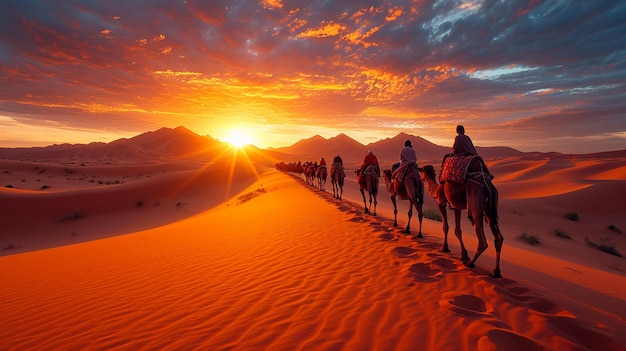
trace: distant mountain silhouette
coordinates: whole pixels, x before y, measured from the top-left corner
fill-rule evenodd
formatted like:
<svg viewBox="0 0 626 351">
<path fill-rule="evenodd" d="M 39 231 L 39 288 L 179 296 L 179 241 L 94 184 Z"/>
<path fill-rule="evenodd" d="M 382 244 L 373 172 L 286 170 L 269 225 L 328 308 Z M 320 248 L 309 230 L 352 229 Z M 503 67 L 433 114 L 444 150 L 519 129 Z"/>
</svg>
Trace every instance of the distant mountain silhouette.
<svg viewBox="0 0 626 351">
<path fill-rule="evenodd" d="M 340 155 L 344 161 L 347 160 L 362 159 L 367 151 L 366 147 L 362 144 L 346 135 L 342 133 L 329 139 L 316 135 L 310 138 L 301 140 L 291 146 L 275 149 L 277 151 L 288 155 L 289 161 L 293 161 L 298 160 L 319 162 L 323 156 L 326 159 L 328 164 L 330 164 L 335 155 Z"/>
<path fill-rule="evenodd" d="M 124 138 L 108 143 L 95 142 L 88 144 L 59 144 L 43 147 L 21 148 L 0 148 L 0 157 L 7 158 L 35 159 L 50 158 L 90 159 L 143 160 L 160 160 L 168 158 L 207 158 L 214 154 L 214 150 L 226 145 L 210 137 L 198 135 L 183 126 L 172 129 L 168 128 L 162 128 L 156 131 L 147 132 L 128 139 Z"/>
<path fill-rule="evenodd" d="M 88 144 L 59 144 L 43 147 L 21 148 L 0 148 L 0 158 L 41 160 L 42 159 L 98 159 L 102 160 L 159 161 L 171 159 L 191 159 L 208 161 L 225 150 L 235 151 L 229 144 L 207 136 L 201 136 L 182 126 L 174 128 L 162 128 L 155 131 L 146 132 L 131 138 L 122 138 L 109 143 L 96 142 Z M 369 149 L 377 155 L 382 167 L 388 167 L 399 160 L 400 152 L 406 140 L 411 140 L 420 164 L 440 162 L 443 156 L 451 151 L 451 146 L 440 146 L 418 136 L 405 133 L 364 145 L 342 133 L 329 139 L 316 135 L 310 138 L 301 140 L 288 147 L 261 149 L 249 145 L 245 150 L 256 159 L 269 164 L 276 162 L 319 161 L 323 156 L 330 164 L 334 155 L 340 155 L 346 164 L 360 163 Z M 543 158 L 613 158 L 626 157 L 626 150 L 621 150 L 587 154 L 571 154 L 532 152 L 525 153 L 510 147 L 484 147 L 476 146 L 478 153 L 485 158 L 512 157 Z"/>
<path fill-rule="evenodd" d="M 366 153 L 370 150 L 378 157 L 380 163 L 384 163 L 387 167 L 400 160 L 399 156 L 406 140 L 410 140 L 418 156 L 418 163 L 425 163 L 440 162 L 445 154 L 450 153 L 452 145 L 446 146 L 437 145 L 421 137 L 401 132 L 392 138 L 388 138 L 366 145 L 362 144 L 342 133 L 330 139 L 326 139 L 318 135 L 310 138 L 301 140 L 291 146 L 275 149 L 286 155 L 286 161 L 292 162 L 297 160 L 306 161 L 318 161 L 322 156 L 329 158 L 337 154 L 341 155 L 345 163 L 361 163 Z M 479 154 L 486 158 L 518 156 L 525 155 L 521 151 L 508 147 L 476 147 Z"/>
</svg>

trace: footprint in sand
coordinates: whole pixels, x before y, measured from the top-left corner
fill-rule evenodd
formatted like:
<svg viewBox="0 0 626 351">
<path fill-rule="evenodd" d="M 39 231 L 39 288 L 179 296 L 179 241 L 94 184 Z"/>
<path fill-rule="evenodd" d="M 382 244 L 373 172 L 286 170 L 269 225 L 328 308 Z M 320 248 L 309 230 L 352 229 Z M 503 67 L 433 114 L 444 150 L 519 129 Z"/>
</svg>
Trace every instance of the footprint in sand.
<svg viewBox="0 0 626 351">
<path fill-rule="evenodd" d="M 394 234 L 390 233 L 384 233 L 379 235 L 379 238 L 384 241 L 397 241 L 399 240 Z"/>
<path fill-rule="evenodd" d="M 417 251 L 416 249 L 409 247 L 396 247 L 392 249 L 392 253 L 393 253 L 400 258 L 405 258 L 412 257 L 414 258 L 418 256 L 415 254 Z"/>
<path fill-rule="evenodd" d="M 549 327 L 567 340 L 574 342 L 583 349 L 610 351 L 623 351 L 624 347 L 609 337 L 597 331 L 585 327 L 574 317 L 556 316 L 547 317 Z M 572 346 L 570 349 L 574 349 Z"/>
<path fill-rule="evenodd" d="M 439 303 L 442 308 L 446 308 L 459 314 L 470 317 L 485 317 L 490 315 L 493 311 L 493 306 L 484 300 L 474 295 L 457 292 L 447 292 L 442 295 L 442 298 Z"/>
<path fill-rule="evenodd" d="M 416 263 L 412 265 L 409 269 L 409 275 L 415 280 L 421 282 L 431 282 L 438 281 L 443 275 L 442 271 L 436 267 L 428 263 L 424 263 L 420 262 L 421 263 Z"/>
<path fill-rule="evenodd" d="M 483 336 L 478 340 L 477 347 L 480 350 L 513 350 L 536 351 L 547 351 L 548 349 L 536 341 L 523 335 L 504 329 L 491 329 Z"/>
<path fill-rule="evenodd" d="M 435 258 L 430 262 L 435 265 L 445 269 L 449 271 L 456 271 L 458 268 L 456 264 L 451 260 L 446 258 L 439 257 Z"/>
</svg>

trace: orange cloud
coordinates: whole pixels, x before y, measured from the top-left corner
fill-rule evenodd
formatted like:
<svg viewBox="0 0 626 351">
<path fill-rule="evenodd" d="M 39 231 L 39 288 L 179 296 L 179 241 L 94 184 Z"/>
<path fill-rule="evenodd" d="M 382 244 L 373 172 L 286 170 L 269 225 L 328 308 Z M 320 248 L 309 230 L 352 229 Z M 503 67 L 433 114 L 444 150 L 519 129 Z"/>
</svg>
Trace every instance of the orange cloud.
<svg viewBox="0 0 626 351">
<path fill-rule="evenodd" d="M 346 27 L 337 23 L 332 22 L 324 24 L 324 21 L 321 27 L 314 29 L 310 29 L 304 32 L 297 35 L 297 37 L 302 38 L 312 37 L 313 38 L 323 38 L 327 37 L 338 36 L 342 32 L 346 30 Z"/>
<path fill-rule="evenodd" d="M 282 1 L 280 0 L 262 0 L 261 3 L 264 8 L 275 9 L 282 9 L 283 7 Z"/>
<path fill-rule="evenodd" d="M 394 7 L 394 8 L 388 10 L 388 14 L 385 18 L 385 21 L 390 22 L 394 21 L 398 18 L 403 14 L 402 8 L 398 7 Z"/>
</svg>

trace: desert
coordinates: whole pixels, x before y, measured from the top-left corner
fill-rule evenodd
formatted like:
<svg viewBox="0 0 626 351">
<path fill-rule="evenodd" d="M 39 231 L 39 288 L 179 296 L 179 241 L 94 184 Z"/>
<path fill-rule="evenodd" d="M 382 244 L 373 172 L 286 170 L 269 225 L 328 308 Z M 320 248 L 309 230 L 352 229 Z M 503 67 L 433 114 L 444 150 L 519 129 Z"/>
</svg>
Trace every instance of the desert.
<svg viewBox="0 0 626 351">
<path fill-rule="evenodd" d="M 441 166 L 436 154 L 420 156 L 419 138 L 408 134 L 356 150 L 349 139 L 328 140 L 316 138 L 293 154 L 283 150 L 238 149 L 196 135 L 181 127 L 156 131 L 111 144 L 135 152 L 119 154 L 101 153 L 106 144 L 0 150 L 0 240 L 2 348 L 9 350 L 121 349 L 285 350 L 626 350 L 626 291 L 625 230 L 626 158 L 623 151 L 591 155 L 528 154 L 485 157 L 500 194 L 499 221 L 504 238 L 501 280 L 489 277 L 495 261 L 492 233 L 486 228 L 489 247 L 471 269 L 459 260 L 459 244 L 452 233 L 448 239 L 452 253 L 439 252 L 443 241 L 442 222 L 424 217 L 422 224 L 423 239 L 402 232 L 407 220 L 408 201 L 398 201 L 398 227 L 393 227 L 393 208 L 383 183 L 379 188 L 377 217 L 365 212 L 354 173 L 368 147 L 380 154 L 381 169 L 395 164 L 404 139 L 413 138 L 420 165 Z M 330 160 L 344 147 L 346 176 L 343 199 L 334 199 L 328 182 L 325 192 L 306 184 L 300 175 L 276 170 L 277 162 Z M 478 243 L 471 223 L 464 217 L 461 222 L 464 242 L 472 256 Z M 180 147 L 160 151 L 149 145 L 165 140 Z M 423 208 L 433 211 L 436 201 L 426 194 Z M 518 238 L 523 232 L 540 240 L 537 245 Z M 414 234 L 418 227 L 415 213 L 410 224 Z"/>
</svg>

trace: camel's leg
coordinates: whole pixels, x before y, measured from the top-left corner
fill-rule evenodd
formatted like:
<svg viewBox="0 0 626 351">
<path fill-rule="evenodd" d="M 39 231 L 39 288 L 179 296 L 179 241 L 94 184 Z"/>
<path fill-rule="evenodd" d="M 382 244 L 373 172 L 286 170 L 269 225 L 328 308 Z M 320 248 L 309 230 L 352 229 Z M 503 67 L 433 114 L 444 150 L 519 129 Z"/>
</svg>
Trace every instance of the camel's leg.
<svg viewBox="0 0 626 351">
<path fill-rule="evenodd" d="M 418 199 L 412 199 L 413 204 L 415 207 L 418 213 L 419 229 L 419 231 L 416 237 L 419 238 L 423 238 L 422 231 L 423 210 L 422 203 L 417 200 Z"/>
<path fill-rule="evenodd" d="M 405 229 L 404 233 L 408 234 L 411 233 L 410 228 L 410 223 L 412 216 L 413 209 L 412 205 L 413 206 L 410 199 L 409 200 L 409 210 L 407 214 L 408 214 L 408 220 L 407 225 Z"/>
<path fill-rule="evenodd" d="M 373 205 L 373 211 L 371 211 L 373 216 L 376 216 L 376 207 L 377 203 L 376 196 L 372 195 L 372 192 L 369 192 L 369 197 L 370 211 L 372 208 L 372 203 Z"/>
<path fill-rule="evenodd" d="M 501 252 L 503 244 L 504 239 L 501 233 L 497 222 L 489 220 L 490 227 L 492 232 L 494 236 L 494 244 L 496 252 L 496 265 L 493 273 L 489 275 L 494 278 L 502 278 L 500 267 L 500 262 Z"/>
<path fill-rule="evenodd" d="M 483 218 L 481 214 L 477 216 L 473 217 L 474 221 L 474 226 L 478 241 L 478 246 L 474 258 L 470 262 L 466 263 L 466 267 L 473 268 L 475 265 L 475 263 L 482 253 L 488 248 L 488 244 L 485 236 L 483 222 Z"/>
<path fill-rule="evenodd" d="M 364 205 L 364 211 L 365 213 L 369 213 L 369 210 L 367 206 L 366 199 L 364 192 L 364 190 L 362 189 L 360 189 L 360 192 L 362 196 Z"/>
<path fill-rule="evenodd" d="M 338 197 L 341 201 L 342 197 L 343 191 L 343 186 L 340 186 L 339 189 L 339 197 Z"/>
<path fill-rule="evenodd" d="M 445 203 L 443 204 L 439 204 L 438 207 L 440 213 L 442 218 L 443 226 L 444 240 L 441 250 L 440 248 L 440 252 L 451 252 L 448 246 L 448 237 L 449 227 L 447 215 L 446 205 Z"/>
<path fill-rule="evenodd" d="M 457 238 L 459 242 L 461 249 L 461 261 L 464 262 L 470 261 L 469 255 L 467 250 L 464 244 L 462 236 L 461 222 L 462 214 L 460 209 L 453 208 L 453 212 L 454 210 L 455 222 L 455 235 Z"/>
<path fill-rule="evenodd" d="M 397 206 L 396 197 L 394 196 L 392 196 L 390 197 L 394 208 L 394 221 L 393 226 L 396 227 L 398 226 L 397 221 L 397 211 L 398 213 Z"/>
</svg>

